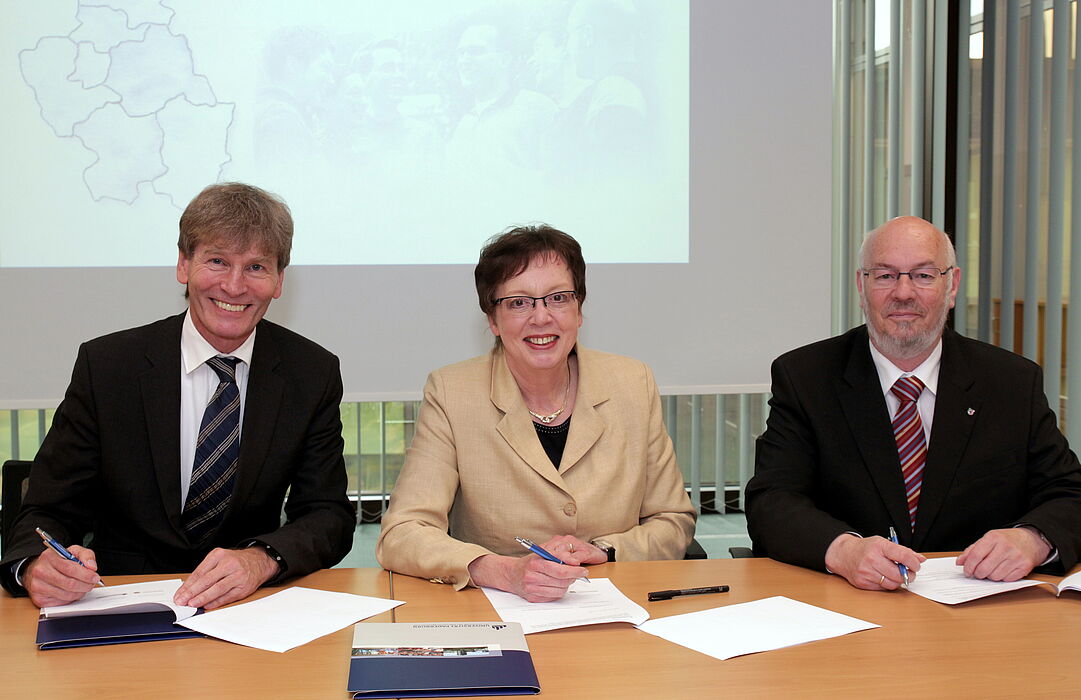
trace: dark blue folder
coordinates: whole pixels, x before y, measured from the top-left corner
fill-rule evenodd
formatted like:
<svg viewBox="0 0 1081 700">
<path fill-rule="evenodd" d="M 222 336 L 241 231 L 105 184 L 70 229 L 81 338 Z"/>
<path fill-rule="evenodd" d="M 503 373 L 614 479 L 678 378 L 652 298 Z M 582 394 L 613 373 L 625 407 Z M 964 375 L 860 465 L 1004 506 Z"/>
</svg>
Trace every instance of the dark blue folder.
<svg viewBox="0 0 1081 700">
<path fill-rule="evenodd" d="M 351 657 L 348 687 L 354 698 L 387 698 L 521 695 L 540 693 L 540 687 L 529 652 L 504 650 L 501 656 L 470 658 L 413 658 Z"/>
<path fill-rule="evenodd" d="M 36 642 L 40 649 L 52 649 L 200 637 L 205 635 L 175 624 L 175 615 L 171 610 L 151 612 L 105 615 L 97 615 L 57 618 L 39 620 Z"/>
</svg>

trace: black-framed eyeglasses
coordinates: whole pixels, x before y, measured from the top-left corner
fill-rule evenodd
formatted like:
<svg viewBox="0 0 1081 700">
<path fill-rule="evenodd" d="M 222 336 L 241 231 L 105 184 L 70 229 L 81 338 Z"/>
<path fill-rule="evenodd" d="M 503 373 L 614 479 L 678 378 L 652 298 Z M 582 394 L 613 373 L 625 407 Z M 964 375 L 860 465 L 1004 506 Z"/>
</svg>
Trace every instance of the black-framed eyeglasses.
<svg viewBox="0 0 1081 700">
<path fill-rule="evenodd" d="M 917 268 L 904 272 L 888 268 L 872 268 L 861 271 L 872 287 L 879 288 L 892 288 L 898 285 L 901 277 L 907 275 L 914 286 L 925 288 L 933 286 L 940 278 L 950 272 L 955 267 L 951 265 L 943 270 L 933 267 Z"/>
<path fill-rule="evenodd" d="M 523 315 L 530 313 L 535 307 L 537 301 L 542 301 L 549 310 L 560 311 L 571 308 L 576 300 L 576 292 L 572 290 L 556 291 L 540 297 L 534 297 L 522 295 L 509 296 L 495 299 L 493 303 L 510 314 Z"/>
</svg>

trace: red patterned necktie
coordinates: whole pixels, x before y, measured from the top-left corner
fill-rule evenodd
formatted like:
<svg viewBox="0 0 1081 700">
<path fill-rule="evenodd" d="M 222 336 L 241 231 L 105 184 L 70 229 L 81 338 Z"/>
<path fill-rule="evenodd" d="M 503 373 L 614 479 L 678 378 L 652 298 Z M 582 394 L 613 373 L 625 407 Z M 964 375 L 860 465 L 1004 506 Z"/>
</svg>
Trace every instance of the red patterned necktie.
<svg viewBox="0 0 1081 700">
<path fill-rule="evenodd" d="M 892 423 L 904 481 L 911 527 L 914 531 L 916 515 L 927 451 L 926 440 L 921 419 L 917 407 L 917 401 L 924 388 L 924 384 L 915 376 L 899 378 L 890 390 L 899 399 L 900 405 Z"/>
</svg>

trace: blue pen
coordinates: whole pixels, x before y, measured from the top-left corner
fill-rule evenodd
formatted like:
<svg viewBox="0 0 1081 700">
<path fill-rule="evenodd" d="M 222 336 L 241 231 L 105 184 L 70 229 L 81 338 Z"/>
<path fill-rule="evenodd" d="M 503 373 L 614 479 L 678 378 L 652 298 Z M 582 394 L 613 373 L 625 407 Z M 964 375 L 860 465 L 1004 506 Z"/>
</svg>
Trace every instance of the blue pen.
<svg viewBox="0 0 1081 700">
<path fill-rule="evenodd" d="M 530 540 L 525 538 L 515 537 L 516 541 L 520 543 L 524 547 L 533 553 L 548 561 L 567 566 L 567 564 Z M 589 582 L 588 577 L 582 577 L 582 580 Z"/>
<path fill-rule="evenodd" d="M 908 571 L 906 566 L 898 562 L 897 564 L 900 573 L 903 579 L 903 585 L 907 588 L 909 584 Z M 889 530 L 890 540 L 895 544 L 899 544 L 898 538 L 894 527 L 890 526 Z"/>
<path fill-rule="evenodd" d="M 55 551 L 59 555 L 68 560 L 79 564 L 85 568 L 85 564 L 72 554 L 62 545 L 44 530 L 40 528 L 34 528 L 47 546 Z M 99 578 L 96 585 L 104 587 L 105 583 Z"/>
</svg>

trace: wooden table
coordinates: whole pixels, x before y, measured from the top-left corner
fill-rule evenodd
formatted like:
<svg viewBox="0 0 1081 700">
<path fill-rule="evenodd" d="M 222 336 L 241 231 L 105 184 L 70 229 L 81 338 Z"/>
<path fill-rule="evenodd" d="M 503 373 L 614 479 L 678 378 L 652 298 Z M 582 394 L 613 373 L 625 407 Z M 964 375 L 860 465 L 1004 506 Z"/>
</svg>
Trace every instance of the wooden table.
<svg viewBox="0 0 1081 700">
<path fill-rule="evenodd" d="M 621 563 L 591 567 L 591 578 L 610 577 L 622 591 L 656 618 L 780 595 L 879 624 L 881 628 L 779 650 L 720 661 L 618 623 L 536 633 L 527 637 L 545 698 L 842 697 L 878 698 L 1078 696 L 1081 691 L 1081 594 L 1068 593 L 1058 599 L 1047 586 L 1013 592 L 950 607 L 904 592 L 871 592 L 854 589 L 841 578 L 761 559 L 721 560 Z M 394 598 L 409 601 L 395 610 L 396 622 L 497 619 L 482 592 L 471 588 L 456 594 L 450 587 L 396 574 L 393 579 Z M 728 584 L 731 592 L 647 603 L 647 591 Z M 733 630 L 717 629 L 716 634 L 738 634 Z"/>
<path fill-rule="evenodd" d="M 760 559 L 605 564 L 591 568 L 591 577 L 608 577 L 655 618 L 780 595 L 880 624 L 882 628 L 722 662 L 644 633 L 622 623 L 550 631 L 527 636 L 545 698 L 845 697 L 876 698 L 1077 696 L 1081 685 L 1081 593 L 1068 593 L 1058 599 L 1047 586 L 1013 592 L 957 606 L 946 606 L 906 593 L 859 592 L 839 578 Z M 40 652 L 33 643 L 38 610 L 27 600 L 0 595 L 0 697 L 122 699 L 161 698 L 344 698 L 352 630 L 348 628 L 281 655 L 205 638 Z M 448 621 L 497 619 L 484 594 L 473 588 L 458 593 L 448 586 L 372 569 L 324 570 L 290 584 L 404 600 L 408 603 L 370 621 Z M 647 591 L 728 583 L 731 592 L 647 603 Z M 107 577 L 108 584 L 125 583 L 150 577 Z M 738 634 L 735 630 L 717 629 L 716 634 Z"/>
<path fill-rule="evenodd" d="M 85 698 L 96 700 L 131 700 L 181 698 L 300 698 L 345 698 L 352 631 L 350 627 L 282 654 L 260 650 L 211 639 L 193 639 L 39 651 L 34 643 L 38 610 L 27 598 L 12 598 L 0 591 L 0 698 L 40 699 Z M 294 585 L 389 598 L 390 574 L 379 569 L 334 569 L 321 571 L 289 583 Z M 111 576 L 104 579 L 109 585 L 164 578 L 159 576 Z M 251 599 L 274 593 L 282 588 L 261 589 Z M 370 620 L 391 622 L 389 612 Z"/>
</svg>

